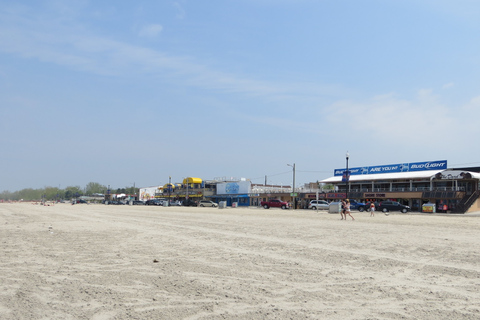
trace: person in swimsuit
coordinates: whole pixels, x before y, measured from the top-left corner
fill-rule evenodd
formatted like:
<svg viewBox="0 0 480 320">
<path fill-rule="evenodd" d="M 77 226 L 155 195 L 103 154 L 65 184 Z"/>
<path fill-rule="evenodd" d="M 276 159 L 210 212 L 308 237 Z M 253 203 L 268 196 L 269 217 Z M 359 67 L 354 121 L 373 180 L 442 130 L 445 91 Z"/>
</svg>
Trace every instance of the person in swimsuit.
<svg viewBox="0 0 480 320">
<path fill-rule="evenodd" d="M 346 199 L 345 212 L 345 218 L 346 220 L 346 216 L 348 215 L 353 219 L 351 220 L 355 220 L 353 216 L 352 217 L 350 207 L 350 203 L 349 199 Z"/>
</svg>

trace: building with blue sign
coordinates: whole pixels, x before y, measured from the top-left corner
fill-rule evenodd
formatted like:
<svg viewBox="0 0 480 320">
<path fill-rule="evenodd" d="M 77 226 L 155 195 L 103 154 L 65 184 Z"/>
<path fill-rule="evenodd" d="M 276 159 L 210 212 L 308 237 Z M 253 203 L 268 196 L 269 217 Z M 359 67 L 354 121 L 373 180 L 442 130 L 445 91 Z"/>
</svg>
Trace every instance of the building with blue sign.
<svg viewBox="0 0 480 320">
<path fill-rule="evenodd" d="M 211 199 L 215 202 L 220 203 L 221 201 L 225 201 L 227 206 L 231 206 L 235 204 L 237 206 L 250 206 L 251 182 L 246 180 L 242 181 L 232 181 L 220 182 L 216 184 L 216 194 L 211 196 Z"/>
<path fill-rule="evenodd" d="M 369 201 L 394 200 L 411 207 L 413 211 L 421 211 L 423 204 L 428 203 L 435 204 L 436 211 L 464 213 L 473 210 L 480 211 L 479 190 L 480 173 L 474 168 L 464 168 L 448 169 L 446 160 L 431 161 L 360 167 L 346 169 L 335 169 L 333 177 L 320 181 L 325 184 L 334 184 L 335 192 L 324 196 L 328 199 L 348 198 Z"/>
</svg>

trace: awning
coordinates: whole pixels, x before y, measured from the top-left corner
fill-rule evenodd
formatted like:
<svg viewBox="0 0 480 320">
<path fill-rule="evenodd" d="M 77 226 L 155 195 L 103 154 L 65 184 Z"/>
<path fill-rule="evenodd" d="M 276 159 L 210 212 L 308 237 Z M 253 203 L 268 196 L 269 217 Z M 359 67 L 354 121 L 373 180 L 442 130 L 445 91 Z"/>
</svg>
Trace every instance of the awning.
<svg viewBox="0 0 480 320">
<path fill-rule="evenodd" d="M 438 173 L 445 170 L 430 170 L 428 171 L 424 171 L 402 172 L 395 173 L 375 174 L 369 174 L 351 175 L 349 181 L 352 182 L 364 181 L 387 180 L 400 180 L 417 179 L 421 179 L 430 178 L 434 176 Z M 322 183 L 346 183 L 342 180 L 342 176 L 335 176 L 318 182 Z"/>
<path fill-rule="evenodd" d="M 202 179 L 200 178 L 188 177 L 183 180 L 183 184 L 200 184 L 202 183 Z"/>
<path fill-rule="evenodd" d="M 458 180 L 465 179 L 480 179 L 480 173 L 476 172 L 467 171 L 451 169 L 448 169 L 442 172 L 442 179 Z"/>
</svg>

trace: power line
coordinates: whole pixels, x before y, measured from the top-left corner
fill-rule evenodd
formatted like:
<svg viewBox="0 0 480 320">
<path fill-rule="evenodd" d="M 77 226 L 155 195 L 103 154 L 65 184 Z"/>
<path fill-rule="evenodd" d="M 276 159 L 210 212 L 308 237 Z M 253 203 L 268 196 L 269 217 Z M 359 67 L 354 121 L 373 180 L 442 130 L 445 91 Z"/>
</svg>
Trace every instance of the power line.
<svg viewBox="0 0 480 320">
<path fill-rule="evenodd" d="M 277 176 L 291 173 L 291 171 L 287 171 L 285 172 L 273 174 L 268 175 L 268 174 L 265 176 L 270 177 Z M 251 178 L 251 180 L 262 179 L 263 179 L 266 177 L 264 176 L 261 177 Z"/>
<path fill-rule="evenodd" d="M 288 171 L 279 173 L 271 174 L 267 174 L 264 176 L 252 178 L 249 179 L 252 180 L 265 179 L 265 176 L 269 177 L 267 178 L 278 176 L 280 175 L 291 174 L 291 171 Z M 331 171 L 316 171 L 300 170 L 296 170 L 297 173 L 331 173 Z"/>
</svg>

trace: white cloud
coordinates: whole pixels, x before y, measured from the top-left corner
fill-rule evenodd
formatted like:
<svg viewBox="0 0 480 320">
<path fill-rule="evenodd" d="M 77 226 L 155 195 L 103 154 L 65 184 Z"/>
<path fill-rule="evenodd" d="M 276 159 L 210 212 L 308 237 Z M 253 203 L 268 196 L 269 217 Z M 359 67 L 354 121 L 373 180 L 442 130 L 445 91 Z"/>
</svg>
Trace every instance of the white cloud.
<svg viewBox="0 0 480 320">
<path fill-rule="evenodd" d="M 453 87 L 454 85 L 454 83 L 452 82 L 445 84 L 441 87 L 444 89 L 447 89 Z"/>
<path fill-rule="evenodd" d="M 163 29 L 162 25 L 158 24 L 152 24 L 142 27 L 138 34 L 141 37 L 150 38 L 154 38 L 158 36 L 162 31 Z"/>
<path fill-rule="evenodd" d="M 461 112 L 458 112 L 462 114 L 467 118 L 470 119 L 477 119 L 480 115 L 480 95 L 476 97 L 472 98 L 466 105 L 461 108 Z"/>
<path fill-rule="evenodd" d="M 341 90 L 332 86 L 323 86 L 318 84 L 300 83 L 283 83 L 264 81 L 242 75 L 223 72 L 198 62 L 192 57 L 180 56 L 142 46 L 119 41 L 93 34 L 84 27 L 71 22 L 60 21 L 39 16 L 27 8 L 23 9 L 0 12 L 0 52 L 5 52 L 27 58 L 60 65 L 85 72 L 103 75 L 130 75 L 134 73 L 142 73 L 167 78 L 170 83 L 180 83 L 184 85 L 200 87 L 225 93 L 233 93 L 254 96 L 262 96 L 270 99 L 283 100 L 302 97 L 314 98 L 323 95 L 337 94 Z M 164 28 L 159 24 L 151 24 L 143 27 L 138 34 L 143 37 L 153 37 L 158 36 Z"/>
<path fill-rule="evenodd" d="M 392 94 L 377 96 L 363 102 L 353 101 L 340 101 L 332 105 L 325 111 L 328 121 L 327 125 L 337 131 L 339 135 L 347 136 L 358 143 L 365 143 L 379 145 L 386 144 L 406 148 L 417 148 L 428 147 L 431 142 L 437 143 L 440 139 L 447 145 L 457 143 L 459 136 L 458 130 L 461 126 L 461 116 L 450 108 L 442 104 L 439 97 L 433 94 L 431 90 L 420 90 L 413 99 L 401 99 Z"/>
<path fill-rule="evenodd" d="M 173 1 L 173 6 L 176 8 L 177 12 L 176 18 L 177 17 L 179 19 L 184 19 L 185 17 L 185 11 L 183 7 L 180 2 L 176 1 L 174 3 Z"/>
</svg>

